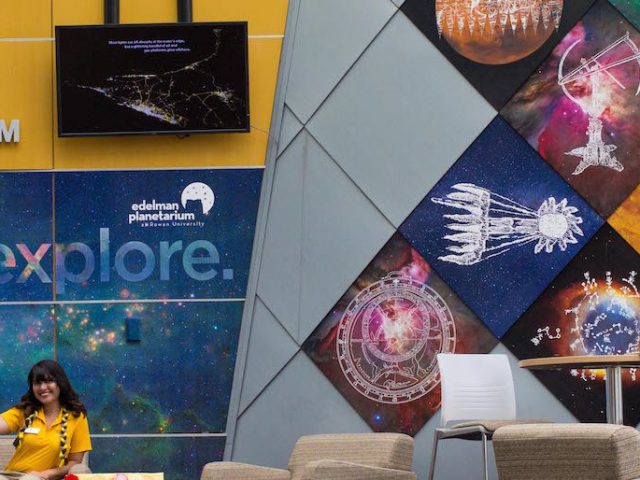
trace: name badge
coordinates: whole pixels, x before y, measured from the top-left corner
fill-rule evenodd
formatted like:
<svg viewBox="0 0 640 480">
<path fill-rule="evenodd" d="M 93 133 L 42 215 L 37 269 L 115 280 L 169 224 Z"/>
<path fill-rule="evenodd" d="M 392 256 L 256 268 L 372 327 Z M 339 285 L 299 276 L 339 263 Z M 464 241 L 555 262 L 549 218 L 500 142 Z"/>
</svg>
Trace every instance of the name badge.
<svg viewBox="0 0 640 480">
<path fill-rule="evenodd" d="M 40 431 L 40 429 L 35 427 L 29 427 L 24 430 L 24 433 L 31 434 L 38 434 Z"/>
</svg>

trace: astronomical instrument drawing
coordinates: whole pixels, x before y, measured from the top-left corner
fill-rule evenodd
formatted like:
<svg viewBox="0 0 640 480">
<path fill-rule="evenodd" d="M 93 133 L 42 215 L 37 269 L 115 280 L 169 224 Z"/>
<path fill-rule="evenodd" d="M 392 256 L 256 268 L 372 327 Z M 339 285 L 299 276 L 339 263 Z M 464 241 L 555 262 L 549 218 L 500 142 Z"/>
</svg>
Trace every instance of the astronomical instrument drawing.
<svg viewBox="0 0 640 480">
<path fill-rule="evenodd" d="M 565 65 L 572 50 L 583 41 L 578 39 L 568 47 L 561 58 L 558 67 L 558 83 L 567 97 L 581 108 L 590 117 L 587 132 L 588 140 L 586 145 L 569 150 L 566 154 L 580 158 L 579 162 L 572 175 L 579 175 L 590 166 L 603 166 L 619 172 L 624 171 L 624 166 L 612 153 L 617 149 L 617 145 L 605 142 L 603 138 L 603 125 L 602 116 L 611 105 L 612 89 L 619 88 L 626 91 L 626 86 L 616 75 L 617 69 L 628 68 L 632 64 L 640 65 L 640 51 L 627 30 L 624 35 L 589 58 L 581 58 L 578 66 L 565 73 Z M 629 50 L 629 54 L 619 55 L 623 48 Z M 636 97 L 640 92 L 640 79 L 635 92 Z"/>
<path fill-rule="evenodd" d="M 454 353 L 456 342 L 456 329 L 451 311 L 442 297 L 430 287 L 398 272 L 392 272 L 382 279 L 361 290 L 351 302 L 342 316 L 336 340 L 336 351 L 341 370 L 351 386 L 361 394 L 375 401 L 390 404 L 406 403 L 420 398 L 432 390 L 439 382 L 439 372 L 436 365 L 436 353 Z"/>
<path fill-rule="evenodd" d="M 557 202 L 554 197 L 550 197 L 534 210 L 489 190 L 470 183 L 458 183 L 451 187 L 452 191 L 443 198 L 430 198 L 434 203 L 455 209 L 458 213 L 443 215 L 443 218 L 452 222 L 446 224 L 446 228 L 454 232 L 443 237 L 451 243 L 446 249 L 451 253 L 438 257 L 443 261 L 468 266 L 508 252 L 513 247 L 525 245 L 535 241 L 534 254 L 542 252 L 552 253 L 556 244 L 561 251 L 565 251 L 568 245 L 577 243 L 576 235 L 583 236 L 583 232 L 578 225 L 582 223 L 582 218 L 575 215 L 578 211 L 576 207 L 569 206 L 566 199 Z"/>
</svg>

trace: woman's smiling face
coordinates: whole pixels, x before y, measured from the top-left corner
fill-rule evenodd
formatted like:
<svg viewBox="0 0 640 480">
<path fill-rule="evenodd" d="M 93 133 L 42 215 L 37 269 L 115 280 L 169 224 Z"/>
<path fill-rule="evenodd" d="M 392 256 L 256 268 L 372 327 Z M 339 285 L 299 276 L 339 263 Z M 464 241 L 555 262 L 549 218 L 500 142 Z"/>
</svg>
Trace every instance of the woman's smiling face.
<svg viewBox="0 0 640 480">
<path fill-rule="evenodd" d="M 44 406 L 59 402 L 60 393 L 60 389 L 57 383 L 54 379 L 46 379 L 48 380 L 35 381 L 32 385 L 33 392 L 37 400 Z"/>
</svg>

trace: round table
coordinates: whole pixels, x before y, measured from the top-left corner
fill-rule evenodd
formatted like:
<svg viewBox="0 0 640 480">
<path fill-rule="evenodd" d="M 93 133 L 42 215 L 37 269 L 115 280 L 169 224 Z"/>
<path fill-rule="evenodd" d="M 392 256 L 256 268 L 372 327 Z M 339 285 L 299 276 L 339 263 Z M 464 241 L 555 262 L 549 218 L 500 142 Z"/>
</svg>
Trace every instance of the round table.
<svg viewBox="0 0 640 480">
<path fill-rule="evenodd" d="M 640 354 L 627 354 L 625 355 L 579 356 L 562 356 L 526 359 L 519 362 L 520 367 L 532 370 L 588 369 L 606 369 L 605 383 L 606 397 L 606 415 L 608 423 L 623 425 L 622 379 L 621 372 L 623 368 L 640 368 Z"/>
</svg>

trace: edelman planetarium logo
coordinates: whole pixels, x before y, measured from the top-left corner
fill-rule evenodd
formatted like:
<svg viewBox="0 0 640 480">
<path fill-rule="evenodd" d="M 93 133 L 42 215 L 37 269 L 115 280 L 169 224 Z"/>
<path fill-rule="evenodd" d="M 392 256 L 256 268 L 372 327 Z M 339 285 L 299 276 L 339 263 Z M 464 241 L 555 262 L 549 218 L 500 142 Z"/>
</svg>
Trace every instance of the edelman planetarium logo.
<svg viewBox="0 0 640 480">
<path fill-rule="evenodd" d="M 144 227 L 205 227 L 204 217 L 208 216 L 213 208 L 215 201 L 215 195 L 213 191 L 207 184 L 200 182 L 193 182 L 186 186 L 181 193 L 179 202 L 171 201 L 159 201 L 154 198 L 150 200 L 145 199 L 132 203 L 128 215 L 128 224 Z"/>
</svg>

